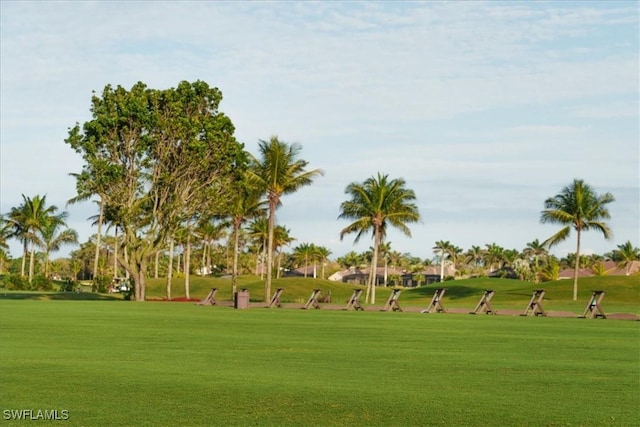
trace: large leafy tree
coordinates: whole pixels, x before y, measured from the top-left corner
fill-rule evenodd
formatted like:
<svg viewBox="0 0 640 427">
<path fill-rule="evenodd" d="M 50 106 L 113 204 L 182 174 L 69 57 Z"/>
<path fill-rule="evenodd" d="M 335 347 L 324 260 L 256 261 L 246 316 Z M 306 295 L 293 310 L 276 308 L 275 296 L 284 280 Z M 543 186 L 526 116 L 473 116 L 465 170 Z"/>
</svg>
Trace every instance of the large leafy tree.
<svg viewBox="0 0 640 427">
<path fill-rule="evenodd" d="M 545 223 L 559 224 L 564 225 L 560 230 L 545 241 L 543 245 L 549 248 L 567 239 L 572 229 L 576 231 L 576 257 L 574 268 L 573 301 L 577 301 L 579 264 L 582 232 L 592 230 L 600 231 L 606 239 L 612 238 L 612 232 L 608 225 L 603 220 L 610 219 L 610 214 L 606 206 L 615 200 L 614 196 L 608 192 L 599 196 L 592 187 L 580 179 L 575 179 L 572 183 L 563 188 L 560 193 L 544 201 L 544 209 L 541 213 L 540 222 Z"/>
<path fill-rule="evenodd" d="M 238 169 L 243 167 L 242 160 L 243 147 L 234 139 L 234 127 L 230 119 L 217 109 L 223 94 L 203 81 L 182 82 L 176 87 L 165 90 L 150 89 L 144 83 L 137 83 L 130 90 L 120 87 L 106 86 L 100 96 L 94 94 L 91 101 L 92 119 L 71 129 L 65 142 L 81 155 L 84 161 L 83 170 L 79 175 L 85 180 L 79 187 L 79 194 L 99 194 L 104 203 L 104 211 L 111 210 L 122 232 L 121 250 L 118 254 L 119 262 L 129 273 L 135 285 L 135 297 L 139 302 L 145 299 L 145 277 L 149 260 L 181 224 L 197 219 L 203 210 L 210 211 L 225 205 Z"/>
<path fill-rule="evenodd" d="M 367 232 L 372 231 L 374 243 L 373 247 L 374 251 L 372 258 L 368 287 L 371 305 L 375 303 L 375 285 L 379 247 L 386 237 L 389 226 L 395 227 L 410 238 L 411 234 L 407 224 L 420 221 L 420 216 L 417 206 L 414 202 L 416 198 L 414 191 L 407 188 L 405 180 L 401 178 L 390 180 L 388 175 L 378 173 L 377 176 L 370 177 L 362 183 L 350 183 L 345 190 L 345 194 L 349 195 L 350 199 L 341 203 L 339 218 L 354 221 L 339 232 L 342 240 L 345 235 L 355 233 L 355 243 Z"/>
<path fill-rule="evenodd" d="M 272 136 L 269 141 L 259 140 L 259 156 L 251 156 L 247 178 L 250 184 L 266 195 L 268 208 L 267 273 L 265 283 L 265 302 L 271 298 L 271 288 L 273 264 L 274 236 L 276 225 L 276 210 L 281 204 L 281 199 L 283 195 L 294 193 L 303 187 L 311 184 L 315 178 L 324 174 L 321 169 L 307 170 L 308 162 L 299 158 L 302 148 L 300 144 L 294 143 L 290 144 L 279 140 L 277 136 Z"/>
</svg>

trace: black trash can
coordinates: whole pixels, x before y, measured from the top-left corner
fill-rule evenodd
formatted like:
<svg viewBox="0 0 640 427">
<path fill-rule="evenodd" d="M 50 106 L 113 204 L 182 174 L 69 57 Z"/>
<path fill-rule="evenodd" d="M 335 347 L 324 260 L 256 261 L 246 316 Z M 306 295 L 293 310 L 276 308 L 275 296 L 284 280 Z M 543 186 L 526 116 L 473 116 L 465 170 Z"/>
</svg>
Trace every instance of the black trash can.
<svg viewBox="0 0 640 427">
<path fill-rule="evenodd" d="M 234 296 L 234 308 L 237 309 L 248 309 L 249 307 L 249 291 L 246 289 L 242 289 L 241 291 L 237 292 Z"/>
</svg>

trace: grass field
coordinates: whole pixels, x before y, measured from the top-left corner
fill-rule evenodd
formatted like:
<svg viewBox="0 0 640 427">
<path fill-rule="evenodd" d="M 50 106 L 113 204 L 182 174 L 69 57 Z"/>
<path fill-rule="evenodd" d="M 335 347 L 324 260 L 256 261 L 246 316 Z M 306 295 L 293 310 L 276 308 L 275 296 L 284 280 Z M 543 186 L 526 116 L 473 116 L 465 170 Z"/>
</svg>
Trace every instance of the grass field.
<svg viewBox="0 0 640 427">
<path fill-rule="evenodd" d="M 617 320 L 506 316 L 430 315 L 415 313 L 348 312 L 339 310 L 264 309 L 236 310 L 225 307 L 206 307 L 188 303 L 127 302 L 89 294 L 72 294 L 73 300 L 55 300 L 56 294 L 35 297 L 22 293 L 8 293 L 0 299 L 0 399 L 4 425 L 32 425 L 34 421 L 6 421 L 8 410 L 66 410 L 70 419 L 51 423 L 76 426 L 208 426 L 212 425 L 305 426 L 371 425 L 392 426 L 640 426 L 640 322 Z M 529 300 L 528 290 L 513 282 L 514 289 L 502 288 L 503 304 L 516 306 Z M 478 283 L 472 284 L 468 295 L 457 295 L 452 286 L 450 304 L 475 305 Z M 413 290 L 402 293 L 406 300 L 421 306 L 426 297 Z M 608 302 L 623 309 L 631 307 L 614 292 Z M 193 284 L 194 295 L 205 296 L 210 283 Z M 289 298 L 296 298 L 294 282 L 288 282 Z M 338 288 L 332 294 L 341 299 L 349 290 Z M 557 296 L 557 304 L 565 309 L 572 304 Z M 308 284 L 298 292 L 304 297 L 310 288 Z M 589 294 L 589 284 L 581 287 Z"/>
</svg>

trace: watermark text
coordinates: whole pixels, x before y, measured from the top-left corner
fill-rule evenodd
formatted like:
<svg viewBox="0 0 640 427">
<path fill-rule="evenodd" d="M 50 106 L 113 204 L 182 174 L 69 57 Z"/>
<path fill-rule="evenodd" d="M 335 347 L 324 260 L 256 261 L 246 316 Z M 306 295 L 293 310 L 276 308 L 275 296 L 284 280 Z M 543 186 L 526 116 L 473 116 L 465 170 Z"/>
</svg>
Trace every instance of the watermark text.
<svg viewBox="0 0 640 427">
<path fill-rule="evenodd" d="M 23 409 L 4 409 L 2 415 L 4 420 L 17 420 L 38 421 L 69 420 L 69 411 L 65 409 Z"/>
</svg>

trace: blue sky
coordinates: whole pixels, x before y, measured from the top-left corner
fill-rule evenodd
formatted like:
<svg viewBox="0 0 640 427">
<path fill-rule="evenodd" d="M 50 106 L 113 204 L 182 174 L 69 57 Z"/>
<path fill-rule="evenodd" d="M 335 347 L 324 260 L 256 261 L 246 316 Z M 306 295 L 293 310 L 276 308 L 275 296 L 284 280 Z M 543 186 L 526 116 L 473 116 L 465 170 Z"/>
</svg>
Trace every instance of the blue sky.
<svg viewBox="0 0 640 427">
<path fill-rule="evenodd" d="M 199 79 L 219 88 L 225 97 L 220 107 L 236 125 L 236 137 L 253 153 L 259 141 L 277 134 L 281 140 L 302 144 L 302 157 L 326 173 L 311 186 L 284 198 L 277 222 L 289 228 L 296 244 L 313 243 L 330 248 L 333 258 L 369 248 L 373 242 L 365 239 L 355 246 L 350 235 L 340 242 L 339 231 L 348 224 L 337 219 L 346 186 L 381 172 L 404 180 L 415 192 L 423 222 L 411 226 L 412 239 L 392 231 L 388 236 L 392 249 L 431 259 L 434 242 L 445 239 L 464 249 L 494 243 L 519 251 L 534 239 L 545 240 L 560 227 L 538 223 L 543 203 L 575 178 L 583 179 L 601 193 L 609 191 L 617 198 L 610 208 L 614 240 L 608 241 L 595 232 L 585 233 L 583 250 L 602 254 L 629 240 L 640 247 L 639 152 L 639 2 L 622 2 L 396 2 L 229 2 L 185 1 L 36 2 L 0 1 L 0 213 L 22 203 L 22 196 L 47 195 L 47 202 L 69 212 L 68 225 L 78 231 L 83 242 L 96 231 L 86 219 L 97 212 L 93 203 L 64 206 L 75 194 L 75 184 L 69 173 L 81 171 L 80 158 L 63 142 L 70 126 L 90 119 L 90 96 L 108 84 L 130 88 L 137 80 L 159 89 Z M 573 238 L 553 249 L 560 256 L 576 250 Z M 21 255 L 18 243 L 11 246 L 12 256 Z M 67 255 L 69 247 L 53 256 Z"/>
</svg>

